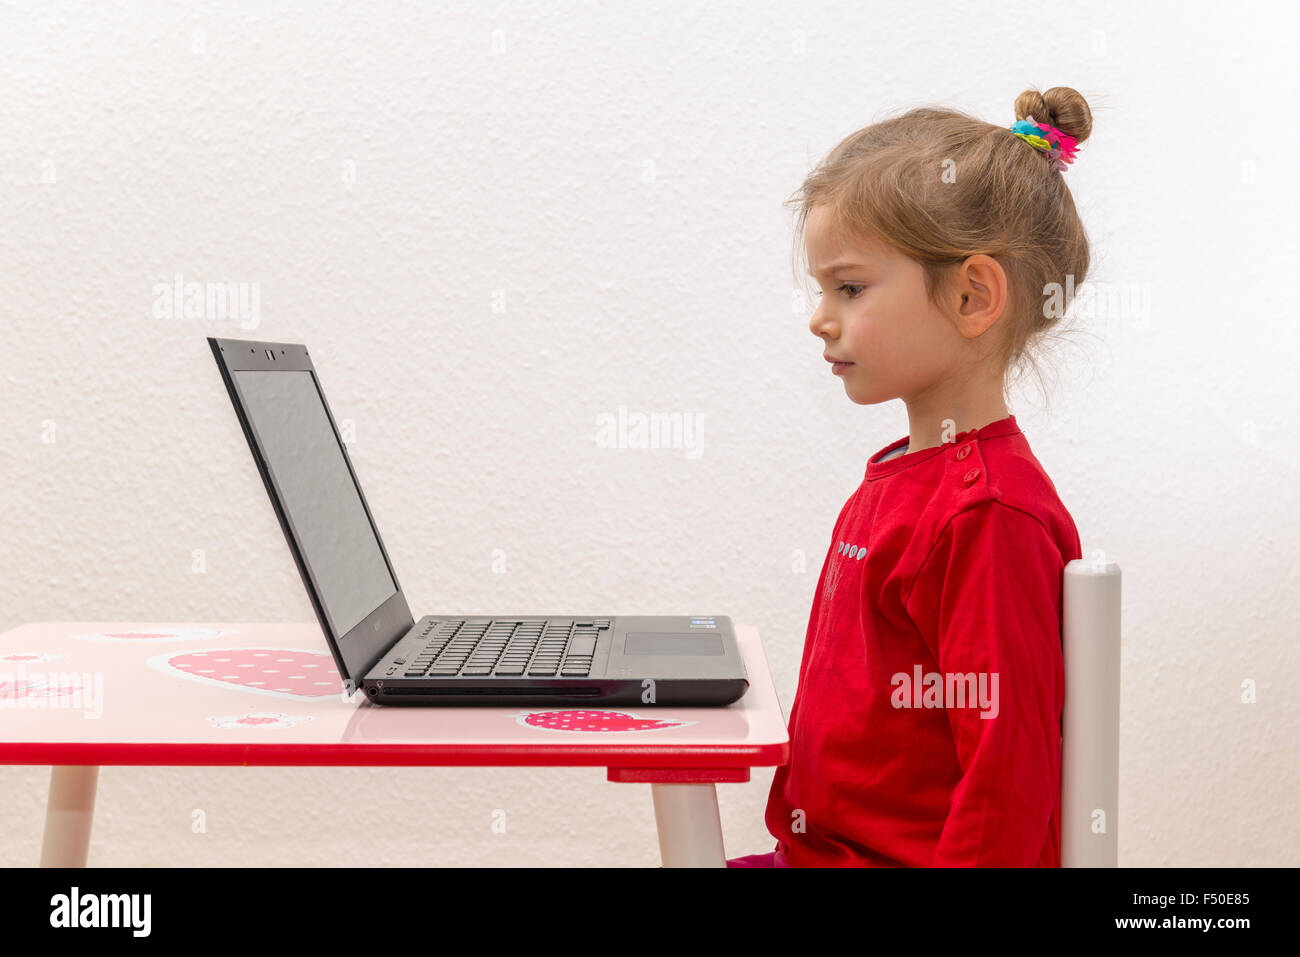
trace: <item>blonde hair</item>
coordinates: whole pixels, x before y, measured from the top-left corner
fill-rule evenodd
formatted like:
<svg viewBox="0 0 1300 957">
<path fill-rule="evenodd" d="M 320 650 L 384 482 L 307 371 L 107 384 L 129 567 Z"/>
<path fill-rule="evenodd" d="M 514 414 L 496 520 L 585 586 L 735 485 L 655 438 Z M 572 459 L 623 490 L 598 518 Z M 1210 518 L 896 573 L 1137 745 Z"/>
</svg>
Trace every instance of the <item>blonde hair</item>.
<svg viewBox="0 0 1300 957">
<path fill-rule="evenodd" d="M 937 306 L 955 266 L 976 253 L 996 258 L 1008 277 L 1009 301 L 999 324 L 1005 328 L 996 357 L 1004 374 L 1025 359 L 1037 369 L 1028 347 L 1060 321 L 1043 306 L 1048 283 L 1061 284 L 1060 302 L 1067 306 L 1077 286 L 1084 282 L 1090 263 L 1089 242 L 1064 176 L 1045 154 L 1011 132 L 1008 125 L 995 125 L 951 109 L 919 108 L 858 130 L 838 143 L 785 204 L 797 210 L 795 269 L 801 279 L 807 264 L 800 260 L 807 217 L 813 206 L 826 205 L 833 224 L 847 236 L 873 237 L 923 265 L 928 299 Z M 1082 143 L 1092 132 L 1092 114 L 1084 97 L 1071 87 L 1054 87 L 1044 92 L 1029 89 L 1015 98 L 1015 117 L 1051 125 Z"/>
</svg>

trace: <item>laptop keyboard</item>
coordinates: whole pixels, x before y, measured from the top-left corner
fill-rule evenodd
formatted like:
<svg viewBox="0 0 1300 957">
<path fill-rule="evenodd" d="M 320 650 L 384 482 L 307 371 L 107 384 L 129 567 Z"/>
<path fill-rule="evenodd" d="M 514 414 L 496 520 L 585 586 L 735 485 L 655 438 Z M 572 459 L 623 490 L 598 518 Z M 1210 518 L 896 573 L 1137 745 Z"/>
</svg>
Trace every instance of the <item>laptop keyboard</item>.
<svg viewBox="0 0 1300 957">
<path fill-rule="evenodd" d="M 406 664 L 405 677 L 556 677 L 589 677 L 599 632 L 610 627 L 610 619 L 524 619 L 469 622 L 463 619 L 451 619 L 429 622 L 419 635 L 427 640 L 422 651 L 409 661 L 399 660 L 395 664 Z"/>
</svg>

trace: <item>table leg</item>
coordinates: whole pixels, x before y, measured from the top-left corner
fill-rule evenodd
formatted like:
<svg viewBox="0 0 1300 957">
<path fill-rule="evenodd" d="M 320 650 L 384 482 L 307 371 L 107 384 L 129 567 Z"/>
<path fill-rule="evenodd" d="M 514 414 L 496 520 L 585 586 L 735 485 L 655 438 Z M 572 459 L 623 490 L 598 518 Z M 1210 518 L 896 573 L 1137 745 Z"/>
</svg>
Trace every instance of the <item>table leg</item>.
<svg viewBox="0 0 1300 957">
<path fill-rule="evenodd" d="M 99 766 L 52 766 L 40 867 L 86 867 L 99 770 Z"/>
<path fill-rule="evenodd" d="M 715 784 L 711 783 L 653 783 L 652 790 L 663 867 L 725 867 L 726 863 Z"/>
</svg>

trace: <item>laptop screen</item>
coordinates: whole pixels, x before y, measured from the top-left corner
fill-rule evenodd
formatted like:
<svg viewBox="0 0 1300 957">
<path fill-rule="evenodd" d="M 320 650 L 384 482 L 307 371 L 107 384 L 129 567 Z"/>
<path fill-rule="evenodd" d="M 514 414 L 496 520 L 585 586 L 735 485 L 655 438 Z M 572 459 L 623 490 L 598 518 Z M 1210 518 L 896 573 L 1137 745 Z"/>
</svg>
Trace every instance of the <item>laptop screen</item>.
<svg viewBox="0 0 1300 957">
<path fill-rule="evenodd" d="M 312 371 L 239 371 L 233 373 L 243 398 L 243 405 L 280 492 L 281 503 L 292 524 L 300 552 L 316 582 L 318 597 L 335 636 L 342 637 L 398 591 L 332 425 Z"/>
</svg>

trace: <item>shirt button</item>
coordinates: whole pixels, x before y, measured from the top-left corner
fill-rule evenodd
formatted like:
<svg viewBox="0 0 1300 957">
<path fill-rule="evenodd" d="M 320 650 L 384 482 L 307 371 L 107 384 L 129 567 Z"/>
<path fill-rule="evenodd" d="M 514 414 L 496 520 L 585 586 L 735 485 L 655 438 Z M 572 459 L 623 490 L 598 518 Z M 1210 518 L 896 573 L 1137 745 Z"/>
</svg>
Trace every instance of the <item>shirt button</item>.
<svg viewBox="0 0 1300 957">
<path fill-rule="evenodd" d="M 978 477 L 981 471 L 977 468 L 972 468 L 963 478 L 964 484 L 969 485 L 973 483 Z"/>
<path fill-rule="evenodd" d="M 956 454 L 956 459 L 960 461 L 969 456 L 971 450 L 969 444 L 963 444 L 958 450 Z"/>
</svg>

